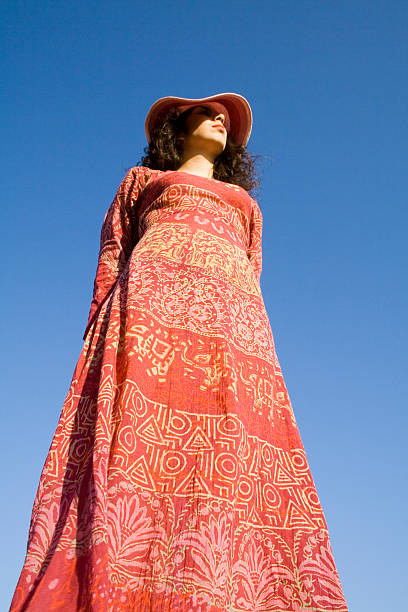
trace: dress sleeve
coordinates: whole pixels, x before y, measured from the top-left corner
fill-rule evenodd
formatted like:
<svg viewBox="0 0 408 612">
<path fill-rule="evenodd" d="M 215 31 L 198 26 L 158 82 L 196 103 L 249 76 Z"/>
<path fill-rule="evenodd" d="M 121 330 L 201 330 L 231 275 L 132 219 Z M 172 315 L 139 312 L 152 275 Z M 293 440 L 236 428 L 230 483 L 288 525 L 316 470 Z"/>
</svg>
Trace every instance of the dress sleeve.
<svg viewBox="0 0 408 612">
<path fill-rule="evenodd" d="M 259 282 L 262 270 L 262 236 L 263 216 L 258 204 L 255 200 L 251 199 L 252 207 L 250 223 L 250 238 L 249 245 L 247 249 L 247 255 L 258 280 Z"/>
<path fill-rule="evenodd" d="M 99 255 L 93 291 L 93 295 L 87 324 L 83 338 L 84 340 L 102 305 L 113 289 L 138 239 L 137 232 L 137 212 L 135 203 L 146 181 L 146 167 L 133 167 L 126 175 L 120 185 L 113 201 L 105 215 L 101 231 Z"/>
</svg>

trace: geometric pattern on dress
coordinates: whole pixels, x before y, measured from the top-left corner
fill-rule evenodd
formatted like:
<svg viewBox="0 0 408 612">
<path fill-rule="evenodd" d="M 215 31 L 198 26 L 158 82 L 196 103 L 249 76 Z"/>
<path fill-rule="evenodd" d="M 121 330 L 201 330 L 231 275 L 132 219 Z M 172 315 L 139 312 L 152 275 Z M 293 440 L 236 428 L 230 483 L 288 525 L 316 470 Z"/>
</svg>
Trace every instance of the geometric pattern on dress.
<svg viewBox="0 0 408 612">
<path fill-rule="evenodd" d="M 113 475 L 118 469 L 118 476 L 128 474 L 131 482 L 149 490 L 185 497 L 193 495 L 210 496 L 217 499 L 235 499 L 235 506 L 240 518 L 248 523 L 270 525 L 284 529 L 299 526 L 306 530 L 325 526 L 320 504 L 314 488 L 303 447 L 284 451 L 257 437 L 248 434 L 238 416 L 229 413 L 221 415 L 198 414 L 161 405 L 143 396 L 134 383 L 127 381 L 121 391 L 121 409 L 120 422 L 115 433 L 121 450 L 117 452 L 110 468 Z M 138 460 L 134 463 L 134 453 L 137 448 Z"/>
</svg>

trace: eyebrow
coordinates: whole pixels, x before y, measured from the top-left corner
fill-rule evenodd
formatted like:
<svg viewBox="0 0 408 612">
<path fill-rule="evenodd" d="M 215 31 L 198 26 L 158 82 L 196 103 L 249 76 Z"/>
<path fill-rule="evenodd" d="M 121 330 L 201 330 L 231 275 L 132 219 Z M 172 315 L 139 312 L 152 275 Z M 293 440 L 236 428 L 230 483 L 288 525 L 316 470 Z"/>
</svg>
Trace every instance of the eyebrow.
<svg viewBox="0 0 408 612">
<path fill-rule="evenodd" d="M 199 105 L 193 108 L 200 109 L 209 110 L 213 110 L 211 106 L 201 105 Z"/>
</svg>

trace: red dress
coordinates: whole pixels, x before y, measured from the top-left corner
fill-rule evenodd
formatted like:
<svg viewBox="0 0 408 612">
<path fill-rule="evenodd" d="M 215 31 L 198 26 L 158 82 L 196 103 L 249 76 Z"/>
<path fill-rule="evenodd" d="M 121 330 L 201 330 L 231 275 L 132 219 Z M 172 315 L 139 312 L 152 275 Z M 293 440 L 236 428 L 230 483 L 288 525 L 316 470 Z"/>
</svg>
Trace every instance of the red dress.
<svg viewBox="0 0 408 612">
<path fill-rule="evenodd" d="M 157 611 L 166 612 L 343 611 L 347 609 L 329 543 L 327 528 L 274 348 L 273 336 L 260 289 L 262 258 L 262 215 L 258 205 L 241 187 L 181 172 L 134 167 L 126 175 L 104 220 L 93 298 L 83 346 L 40 479 L 32 513 L 26 559 L 12 602 L 12 612 L 111 612 Z"/>
</svg>

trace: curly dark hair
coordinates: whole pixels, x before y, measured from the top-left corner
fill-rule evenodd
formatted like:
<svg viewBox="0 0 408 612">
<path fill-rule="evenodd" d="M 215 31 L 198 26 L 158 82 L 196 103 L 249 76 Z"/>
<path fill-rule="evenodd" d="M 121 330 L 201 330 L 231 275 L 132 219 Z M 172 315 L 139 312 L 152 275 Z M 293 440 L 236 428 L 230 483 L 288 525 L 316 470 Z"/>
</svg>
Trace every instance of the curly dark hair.
<svg viewBox="0 0 408 612">
<path fill-rule="evenodd" d="M 182 162 L 182 141 L 180 137 L 185 125 L 185 121 L 193 109 L 192 107 L 181 113 L 176 107 L 170 110 L 160 125 L 152 132 L 150 145 L 144 148 L 145 155 L 138 164 L 154 169 L 163 170 L 177 170 Z M 234 143 L 228 135 L 225 150 L 215 159 L 212 178 L 240 186 L 249 192 L 259 187 L 259 180 L 256 173 L 254 164 L 256 157 L 250 155 L 246 147 Z"/>
</svg>

